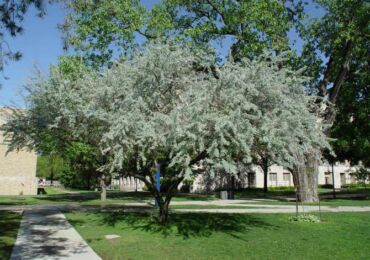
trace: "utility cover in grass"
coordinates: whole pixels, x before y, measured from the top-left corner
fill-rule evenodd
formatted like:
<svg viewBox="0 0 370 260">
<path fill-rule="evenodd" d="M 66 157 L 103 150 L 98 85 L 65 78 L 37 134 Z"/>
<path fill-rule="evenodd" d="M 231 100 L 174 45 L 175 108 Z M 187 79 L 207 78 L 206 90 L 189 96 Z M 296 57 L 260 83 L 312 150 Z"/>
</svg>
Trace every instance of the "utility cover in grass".
<svg viewBox="0 0 370 260">
<path fill-rule="evenodd" d="M 111 234 L 109 235 L 105 235 L 105 238 L 109 240 L 119 238 L 121 237 L 119 235 Z"/>
</svg>

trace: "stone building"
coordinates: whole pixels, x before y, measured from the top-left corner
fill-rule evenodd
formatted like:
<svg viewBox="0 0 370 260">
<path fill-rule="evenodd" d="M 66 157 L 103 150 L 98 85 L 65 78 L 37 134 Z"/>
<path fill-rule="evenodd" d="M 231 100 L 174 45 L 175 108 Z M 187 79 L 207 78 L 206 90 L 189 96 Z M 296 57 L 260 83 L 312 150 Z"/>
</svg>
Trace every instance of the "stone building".
<svg viewBox="0 0 370 260">
<path fill-rule="evenodd" d="M 217 174 L 214 176 L 205 173 L 198 176 L 194 180 L 190 191 L 194 193 L 205 193 L 225 189 L 230 189 L 231 177 L 227 174 Z M 292 174 L 283 166 L 275 165 L 269 167 L 268 180 L 268 187 L 290 187 L 294 186 Z M 263 188 L 263 180 L 264 178 L 262 168 L 255 166 L 250 171 L 240 174 L 236 179 L 236 188 Z M 338 163 L 333 166 L 334 174 L 334 182 L 335 188 L 341 188 L 345 185 L 357 182 L 350 174 L 350 172 L 355 170 L 356 167 L 352 167 L 347 163 Z M 136 190 L 141 191 L 145 186 L 142 182 L 131 177 L 125 177 L 127 178 L 122 178 L 115 184 L 119 184 L 120 189 L 126 191 L 131 191 Z M 332 167 L 328 164 L 319 165 L 318 185 L 323 185 L 327 184 L 332 185 L 333 183 Z"/>
<path fill-rule="evenodd" d="M 24 150 L 17 152 L 13 152 L 7 153 L 8 148 L 4 139 L 2 132 L 0 130 L 0 195 L 33 195 L 37 194 L 37 184 L 36 171 L 37 157 L 36 153 Z M 0 108 L 0 126 L 5 123 L 7 118 L 10 114 L 11 110 L 3 108 Z"/>
<path fill-rule="evenodd" d="M 336 163 L 333 167 L 328 164 L 323 164 L 319 166 L 318 181 L 318 185 L 333 185 L 333 179 L 332 168 L 334 172 L 334 186 L 338 189 L 346 185 L 357 182 L 350 173 L 354 171 L 357 167 L 352 167 L 347 163 Z M 231 181 L 229 176 L 222 175 L 209 177 L 210 181 L 207 180 L 208 176 L 206 174 L 197 177 L 194 181 L 192 189 L 192 192 L 200 192 L 200 193 L 214 190 L 225 189 L 229 189 Z M 292 174 L 284 166 L 274 165 L 268 168 L 268 187 L 290 187 L 294 186 Z M 242 174 L 236 182 L 238 186 L 237 188 L 263 188 L 264 184 L 264 175 L 262 169 L 259 167 L 255 166 L 247 173 Z"/>
</svg>

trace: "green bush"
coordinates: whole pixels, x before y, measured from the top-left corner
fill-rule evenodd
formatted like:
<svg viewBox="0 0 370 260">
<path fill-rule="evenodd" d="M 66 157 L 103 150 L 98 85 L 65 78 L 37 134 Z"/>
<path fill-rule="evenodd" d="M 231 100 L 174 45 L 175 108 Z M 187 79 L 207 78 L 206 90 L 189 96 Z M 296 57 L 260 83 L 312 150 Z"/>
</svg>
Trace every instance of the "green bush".
<svg viewBox="0 0 370 260">
<path fill-rule="evenodd" d="M 342 185 L 342 188 L 349 189 L 355 189 L 370 188 L 370 184 L 360 183 L 354 183 L 350 184 Z"/>
<path fill-rule="evenodd" d="M 308 214 L 303 214 L 301 215 L 289 217 L 289 221 L 296 222 L 301 222 L 318 223 L 322 221 L 316 215 Z"/>
<path fill-rule="evenodd" d="M 333 187 L 333 185 L 331 184 L 326 184 L 322 185 L 318 185 L 319 188 L 326 189 L 332 189 Z"/>
<path fill-rule="evenodd" d="M 294 187 L 290 186 L 279 186 L 275 187 L 269 187 L 269 191 L 295 191 Z"/>
</svg>

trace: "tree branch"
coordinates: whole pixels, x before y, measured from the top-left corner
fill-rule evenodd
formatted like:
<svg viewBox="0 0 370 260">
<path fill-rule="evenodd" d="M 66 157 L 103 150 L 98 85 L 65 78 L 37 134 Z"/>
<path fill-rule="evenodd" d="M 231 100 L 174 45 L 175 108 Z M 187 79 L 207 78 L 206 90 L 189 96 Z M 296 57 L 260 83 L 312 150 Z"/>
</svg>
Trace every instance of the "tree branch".
<svg viewBox="0 0 370 260">
<path fill-rule="evenodd" d="M 204 150 L 193 159 L 190 161 L 189 166 L 193 165 L 203 159 L 205 159 L 208 154 L 206 150 Z"/>
<path fill-rule="evenodd" d="M 335 80 L 329 97 L 329 101 L 334 104 L 336 103 L 336 100 L 339 93 L 341 87 L 343 83 L 350 68 L 350 61 L 352 53 L 353 45 L 352 41 L 348 41 L 346 44 L 344 51 L 344 59 L 341 68 L 340 72 Z"/>
</svg>

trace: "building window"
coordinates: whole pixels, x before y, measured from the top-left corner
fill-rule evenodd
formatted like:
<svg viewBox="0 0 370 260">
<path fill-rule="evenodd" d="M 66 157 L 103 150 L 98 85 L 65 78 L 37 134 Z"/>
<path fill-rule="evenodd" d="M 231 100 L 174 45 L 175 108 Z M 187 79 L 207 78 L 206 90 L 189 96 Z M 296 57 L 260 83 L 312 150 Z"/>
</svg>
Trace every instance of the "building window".
<svg viewBox="0 0 370 260">
<path fill-rule="evenodd" d="M 255 185 L 255 173 L 253 172 L 249 172 L 248 175 L 248 185 L 249 189 L 250 187 L 254 187 Z"/>
<path fill-rule="evenodd" d="M 287 182 L 290 182 L 290 173 L 283 173 L 283 180 Z"/>
<path fill-rule="evenodd" d="M 333 184 L 331 182 L 331 172 L 327 171 L 329 172 L 325 172 L 325 185 Z"/>
<path fill-rule="evenodd" d="M 272 182 L 277 182 L 277 174 L 275 173 L 270 173 L 269 176 L 269 181 Z"/>
</svg>

